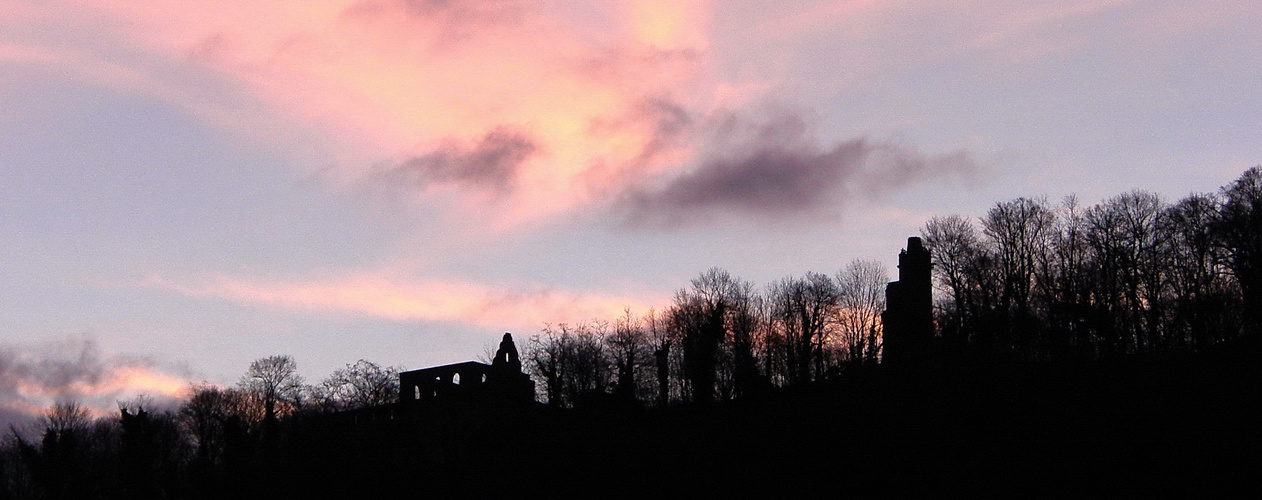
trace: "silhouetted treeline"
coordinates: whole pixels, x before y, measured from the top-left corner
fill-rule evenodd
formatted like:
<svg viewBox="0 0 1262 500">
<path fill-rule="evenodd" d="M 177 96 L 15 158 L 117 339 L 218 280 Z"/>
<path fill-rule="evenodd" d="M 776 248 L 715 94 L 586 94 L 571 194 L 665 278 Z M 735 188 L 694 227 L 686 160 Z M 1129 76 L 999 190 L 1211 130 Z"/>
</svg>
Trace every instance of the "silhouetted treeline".
<svg viewBox="0 0 1262 500">
<path fill-rule="evenodd" d="M 671 304 L 662 311 L 651 310 L 641 318 L 629 312 L 612 322 L 595 320 L 583 323 L 547 326 L 527 343 L 523 360 L 540 385 L 541 399 L 553 405 L 569 407 L 586 403 L 638 404 L 664 406 L 686 402 L 704 403 L 763 393 L 774 387 L 801 385 L 878 361 L 880 349 L 880 314 L 884 307 L 884 287 L 888 278 L 882 265 L 868 261 L 853 261 L 834 277 L 816 273 L 784 278 L 763 290 L 720 269 L 710 269 L 691 281 L 691 286 L 677 292 Z"/>
<path fill-rule="evenodd" d="M 960 216 L 934 217 L 921 230 L 934 258 L 936 278 L 942 293 L 937 314 L 942 343 L 955 354 L 982 360 L 1039 360 L 1090 359 L 1123 355 L 1198 351 L 1245 333 L 1255 335 L 1259 317 L 1259 261 L 1262 257 L 1262 170 L 1254 167 L 1216 194 L 1193 194 L 1170 204 L 1151 192 L 1131 191 L 1087 207 L 1071 196 L 1054 206 L 1041 198 L 1022 198 L 996 204 L 977 222 Z"/>
</svg>

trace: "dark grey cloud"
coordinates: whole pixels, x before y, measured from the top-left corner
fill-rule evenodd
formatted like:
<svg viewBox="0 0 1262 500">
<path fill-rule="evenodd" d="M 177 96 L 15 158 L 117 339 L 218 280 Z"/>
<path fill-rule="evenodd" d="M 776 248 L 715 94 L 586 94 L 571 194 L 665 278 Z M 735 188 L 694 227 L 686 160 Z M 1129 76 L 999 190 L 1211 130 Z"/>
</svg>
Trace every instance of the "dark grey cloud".
<svg viewBox="0 0 1262 500">
<path fill-rule="evenodd" d="M 539 148 L 533 140 L 524 133 L 502 125 L 490 131 L 481 138 L 466 145 L 452 140 L 432 151 L 410 159 L 386 171 L 385 176 L 389 182 L 405 181 L 423 189 L 435 184 L 449 183 L 501 192 L 511 190 L 521 167 Z"/>
<path fill-rule="evenodd" d="M 829 150 L 799 149 L 776 145 L 761 147 L 737 157 L 711 160 L 694 171 L 674 179 L 659 190 L 641 193 L 638 202 L 640 212 L 661 211 L 679 213 L 711 208 L 766 213 L 792 213 L 810 209 L 838 190 L 857 163 L 862 162 L 868 151 L 868 145 L 861 139 L 838 144 Z"/>
<path fill-rule="evenodd" d="M 974 167 L 967 152 L 959 151 L 941 155 L 926 155 L 914 149 L 893 142 L 857 137 L 822 146 L 810 136 L 808 123 L 801 117 L 791 114 L 780 114 L 768 122 L 754 125 L 733 114 L 714 123 L 708 154 L 693 170 L 664 179 L 656 179 L 635 185 L 625 193 L 618 205 L 633 224 L 676 225 L 704 220 L 715 215 L 751 216 L 762 219 L 779 219 L 837 212 L 846 201 L 858 197 L 877 197 L 893 190 L 947 174 L 965 173 Z"/>
<path fill-rule="evenodd" d="M 82 337 L 44 345 L 37 349 L 12 346 L 0 346 L 0 395 L 8 396 L 16 393 L 23 387 L 36 387 L 59 395 L 64 394 L 77 382 L 97 384 L 105 374 L 105 366 L 101 360 L 96 342 L 90 338 Z"/>
</svg>

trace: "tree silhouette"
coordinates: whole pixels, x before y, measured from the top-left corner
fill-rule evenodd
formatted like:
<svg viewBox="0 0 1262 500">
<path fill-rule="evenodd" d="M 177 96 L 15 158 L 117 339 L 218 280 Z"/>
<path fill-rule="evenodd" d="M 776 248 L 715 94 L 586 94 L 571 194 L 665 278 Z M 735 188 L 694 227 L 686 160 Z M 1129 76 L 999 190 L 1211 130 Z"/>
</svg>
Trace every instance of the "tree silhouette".
<svg viewBox="0 0 1262 500">
<path fill-rule="evenodd" d="M 953 350 L 962 350 L 967 342 L 977 339 L 978 322 L 983 306 L 979 303 L 984 300 L 982 279 L 985 275 L 981 270 L 984 253 L 976 227 L 970 220 L 958 215 L 934 217 L 927 221 L 921 230 L 925 246 L 929 249 L 933 259 L 933 272 L 939 285 L 950 296 L 939 322 L 940 334 Z"/>
<path fill-rule="evenodd" d="M 1170 234 L 1169 257 L 1171 261 L 1169 284 L 1174 302 L 1167 350 L 1197 350 L 1208 347 L 1221 339 L 1222 333 L 1233 331 L 1231 307 L 1234 297 L 1241 296 L 1238 286 L 1229 279 L 1225 248 L 1217 242 L 1217 232 L 1221 204 L 1217 196 L 1206 194 L 1194 194 L 1183 199 L 1167 209 L 1165 230 Z"/>
<path fill-rule="evenodd" d="M 1028 356 L 1032 339 L 1039 326 L 1032 308 L 1032 302 L 1045 268 L 1053 224 L 1053 215 L 1045 200 L 1039 199 L 1019 198 L 1014 200 L 997 204 L 989 210 L 982 221 L 983 231 L 993 244 L 992 249 L 999 276 L 1000 298 L 997 317 L 1001 322 L 997 331 L 1000 345 L 1006 355 Z"/>
<path fill-rule="evenodd" d="M 789 384 L 803 384 L 823 376 L 825 360 L 824 347 L 830 335 L 840 298 L 840 291 L 835 283 L 829 276 L 808 271 L 804 278 L 785 278 L 771 287 L 769 299 L 773 317 L 784 341 L 785 357 Z"/>
<path fill-rule="evenodd" d="M 43 429 L 43 435 L 38 448 L 19 438 L 17 443 L 23 460 L 35 486 L 48 498 L 66 499 L 86 497 L 96 485 L 92 484 L 89 472 L 92 420 L 87 409 L 77 402 L 66 401 L 56 403 L 45 411 L 40 419 Z"/>
<path fill-rule="evenodd" d="M 733 397 L 739 397 L 755 392 L 762 392 L 771 382 L 759 371 L 756 352 L 759 333 L 766 330 L 765 306 L 763 299 L 754 290 L 752 283 L 741 281 L 734 290 L 728 314 L 729 344 L 733 391 Z"/>
<path fill-rule="evenodd" d="M 881 313 L 885 308 L 884 290 L 889 278 L 884 266 L 877 261 L 856 260 L 851 262 L 837 274 L 836 281 L 838 288 L 837 326 L 842 346 L 843 362 L 855 366 L 865 363 L 876 363 L 880 349 Z"/>
<path fill-rule="evenodd" d="M 651 391 L 653 387 L 638 383 L 642 378 L 637 375 L 646 368 L 648 361 L 647 357 L 648 341 L 641 320 L 633 316 L 630 310 L 626 309 L 623 316 L 616 320 L 612 334 L 608 337 L 609 351 L 617 374 L 614 395 L 624 402 L 637 401 L 643 392 L 642 387 Z"/>
<path fill-rule="evenodd" d="M 231 439 L 226 434 L 231 431 L 230 419 L 242 420 L 243 394 L 233 389 L 224 389 L 208 384 L 192 385 L 189 398 L 180 408 L 181 419 L 195 446 L 195 457 L 197 466 L 207 468 L 219 465 L 225 452 L 226 442 Z"/>
<path fill-rule="evenodd" d="M 527 343 L 524 357 L 527 361 L 526 366 L 527 370 L 537 378 L 542 379 L 544 390 L 543 395 L 547 404 L 554 406 L 562 406 L 562 381 L 561 377 L 562 369 L 561 363 L 562 359 L 560 334 L 549 325 L 545 325 L 541 334 L 532 336 Z"/>
<path fill-rule="evenodd" d="M 669 327 L 655 310 L 650 309 L 646 316 L 644 321 L 649 341 L 652 343 L 655 379 L 656 385 L 656 404 L 661 407 L 667 407 L 671 402 L 672 346 L 676 344 L 677 340 L 674 334 L 677 330 Z"/>
<path fill-rule="evenodd" d="M 681 331 L 684 360 L 684 374 L 692 386 L 692 396 L 695 401 L 704 403 L 715 401 L 719 349 L 727 334 L 727 314 L 742 292 L 745 285 L 725 271 L 717 268 L 711 268 L 692 280 L 692 287 L 677 292 L 670 314 L 672 321 Z"/>
<path fill-rule="evenodd" d="M 590 324 L 582 323 L 575 327 L 562 323 L 554 327 L 546 325 L 541 334 L 531 338 L 526 350 L 526 369 L 544 380 L 545 393 L 551 406 L 569 407 L 592 396 L 605 393 L 612 385 L 615 375 L 614 364 L 611 360 L 605 342 L 608 332 L 607 323 L 597 321 Z"/>
<path fill-rule="evenodd" d="M 1246 317 L 1245 326 L 1249 335 L 1258 336 L 1262 323 L 1262 165 L 1249 169 L 1233 182 L 1222 190 L 1223 201 L 1218 222 L 1215 226 L 1218 242 L 1226 252 L 1228 265 L 1239 284 L 1243 298 Z"/>
<path fill-rule="evenodd" d="M 119 404 L 118 435 L 119 448 L 118 453 L 120 469 L 120 496 L 135 498 L 157 498 L 179 489 L 180 470 L 188 453 L 188 442 L 174 415 L 169 412 L 153 410 L 151 399 L 139 397 L 132 402 Z"/>
<path fill-rule="evenodd" d="M 327 409 L 340 410 L 366 408 L 394 403 L 398 400 L 399 390 L 398 368 L 384 367 L 369 361 L 361 359 L 336 371 L 318 385 L 320 394 L 318 403 Z"/>
<path fill-rule="evenodd" d="M 238 385 L 242 390 L 257 396 L 262 404 L 264 422 L 276 421 L 279 409 L 286 413 L 298 407 L 304 387 L 302 377 L 298 375 L 296 362 L 289 355 L 275 355 L 253 361 Z"/>
</svg>

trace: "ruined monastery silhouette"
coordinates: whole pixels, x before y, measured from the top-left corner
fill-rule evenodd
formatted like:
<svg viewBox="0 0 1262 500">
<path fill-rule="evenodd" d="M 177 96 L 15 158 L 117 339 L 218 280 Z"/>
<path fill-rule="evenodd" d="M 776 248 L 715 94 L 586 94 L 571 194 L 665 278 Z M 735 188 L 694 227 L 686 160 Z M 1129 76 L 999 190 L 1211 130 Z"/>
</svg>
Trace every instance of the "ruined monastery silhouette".
<svg viewBox="0 0 1262 500">
<path fill-rule="evenodd" d="M 505 333 L 491 364 L 472 361 L 439 366 L 399 373 L 400 403 L 424 406 L 440 401 L 463 400 L 527 404 L 534 401 L 535 393 L 534 383 L 527 374 L 523 373 L 519 355 L 510 333 Z"/>
</svg>

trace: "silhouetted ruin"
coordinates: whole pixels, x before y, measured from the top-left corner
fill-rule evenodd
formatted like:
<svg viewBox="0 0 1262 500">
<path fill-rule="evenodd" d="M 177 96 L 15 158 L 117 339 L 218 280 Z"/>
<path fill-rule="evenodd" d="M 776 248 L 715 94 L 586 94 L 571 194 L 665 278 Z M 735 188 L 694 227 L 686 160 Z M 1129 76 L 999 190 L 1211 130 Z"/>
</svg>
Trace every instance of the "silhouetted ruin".
<svg viewBox="0 0 1262 500">
<path fill-rule="evenodd" d="M 535 394 L 534 383 L 522 370 L 518 352 L 510 334 L 505 332 L 492 364 L 471 361 L 439 366 L 399 373 L 400 404 L 428 404 L 444 400 L 473 399 L 494 402 L 527 404 L 534 401 Z"/>
<path fill-rule="evenodd" d="M 932 305 L 931 256 L 919 237 L 909 237 L 906 249 L 899 253 L 899 280 L 888 284 L 886 290 L 886 309 L 882 314 L 884 329 L 883 363 L 894 365 L 904 365 L 922 362 L 929 358 L 932 352 L 934 330 Z"/>
</svg>

